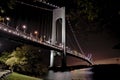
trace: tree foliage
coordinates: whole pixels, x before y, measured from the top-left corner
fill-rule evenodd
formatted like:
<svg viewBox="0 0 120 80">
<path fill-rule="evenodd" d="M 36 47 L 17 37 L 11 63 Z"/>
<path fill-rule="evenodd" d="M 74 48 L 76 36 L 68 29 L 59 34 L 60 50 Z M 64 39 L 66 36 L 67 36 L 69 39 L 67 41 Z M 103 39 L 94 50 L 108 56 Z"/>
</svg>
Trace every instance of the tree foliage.
<svg viewBox="0 0 120 80">
<path fill-rule="evenodd" d="M 100 33 L 104 31 L 109 32 L 107 33 L 111 35 L 115 34 L 118 39 L 120 36 L 117 34 L 120 34 L 120 32 L 117 26 L 120 26 L 120 5 L 119 7 L 120 2 L 119 1 L 111 0 L 69 0 L 69 2 L 66 1 L 66 5 L 64 6 L 66 6 L 67 14 L 68 15 L 72 25 L 74 27 L 76 34 L 80 34 L 80 35 L 85 37 L 87 35 L 91 33 L 97 33 L 101 32 Z"/>
<path fill-rule="evenodd" d="M 38 76 L 45 74 L 47 71 L 47 67 L 39 61 L 41 61 L 41 55 L 39 51 L 39 48 L 27 45 L 23 45 L 25 46 L 17 47 L 11 54 L 9 53 L 10 54 L 7 53 L 2 56 L 1 56 L 0 60 L 4 61 L 8 66 L 9 64 L 10 68 L 11 68 L 15 71 L 19 72 L 33 75 Z"/>
<path fill-rule="evenodd" d="M 10 52 L 2 52 L 0 56 L 0 62 L 5 63 L 8 58 L 9 58 Z"/>
<path fill-rule="evenodd" d="M 17 0 L 0 0 L 0 13 L 4 13 L 8 11 L 9 9 L 13 9 L 15 5 L 15 1 Z"/>
<path fill-rule="evenodd" d="M 66 3 L 66 5 L 69 10 L 68 15 L 72 15 L 71 16 L 76 14 L 77 15 L 71 18 L 76 18 L 81 15 L 82 16 L 84 16 L 84 18 L 89 19 L 87 20 L 92 21 L 97 17 L 97 13 L 98 11 L 96 7 L 95 9 L 95 5 L 92 0 L 73 0 L 75 1 L 71 1 L 71 4 L 70 2 L 68 6 Z M 70 6 L 71 5 L 73 6 Z"/>
</svg>

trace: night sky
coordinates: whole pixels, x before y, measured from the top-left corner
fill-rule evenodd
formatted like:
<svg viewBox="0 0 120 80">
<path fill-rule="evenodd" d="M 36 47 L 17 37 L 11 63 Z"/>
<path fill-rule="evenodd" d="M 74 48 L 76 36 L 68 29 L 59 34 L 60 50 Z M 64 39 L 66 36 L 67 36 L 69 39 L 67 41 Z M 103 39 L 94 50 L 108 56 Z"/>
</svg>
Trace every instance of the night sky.
<svg viewBox="0 0 120 80">
<path fill-rule="evenodd" d="M 87 54 L 91 53 L 93 58 L 93 61 L 97 62 L 97 60 L 102 60 L 111 58 L 120 57 L 120 49 L 114 49 L 113 47 L 119 43 L 120 43 L 120 37 L 118 35 L 120 34 L 116 32 L 116 24 L 115 27 L 107 27 L 105 28 L 101 31 L 97 32 L 97 31 L 93 33 L 94 32 L 89 32 L 86 34 L 82 33 L 82 35 L 81 32 L 82 32 L 81 29 L 77 29 L 79 33 L 76 34 L 78 40 L 81 46 L 81 47 L 85 53 L 86 56 Z M 9 12 L 11 13 L 7 16 L 11 16 L 9 17 L 14 18 L 10 23 L 13 27 L 16 27 L 17 25 L 28 24 L 26 25 L 30 27 L 29 28 L 27 32 L 30 33 L 31 30 L 33 32 L 35 30 L 44 29 L 42 28 L 44 27 L 40 28 L 39 27 L 41 23 L 39 22 L 41 17 L 40 18 L 40 14 L 44 12 L 45 14 L 43 15 L 48 15 L 46 11 L 45 12 L 40 10 L 36 8 L 30 7 L 23 5 L 21 6 L 17 5 L 17 9 L 16 7 L 15 9 Z M 10 48 L 12 46 L 16 46 L 15 44 L 11 44 L 15 42 L 10 42 L 10 44 L 8 40 L 3 40 L 5 39 L 0 38 L 1 42 L 0 40 L 0 51 L 4 51 L 6 49 Z M 68 62 L 71 63 L 76 62 L 76 64 L 79 64 L 79 60 L 78 60 L 74 58 L 70 57 Z M 86 27 L 86 23 L 89 27 L 89 23 L 88 25 L 87 22 L 81 22 L 81 23 L 80 27 L 82 26 L 83 29 L 83 26 Z M 47 30 L 44 30 L 40 35 L 46 34 L 44 33 L 47 32 Z M 65 5 L 62 2 L 60 3 L 63 5 Z M 52 17 L 50 16 L 48 19 L 49 19 Z M 74 29 L 74 25 L 72 25 L 73 27 Z M 77 49 L 78 49 L 77 45 L 76 48 Z M 119 22 L 118 20 L 115 21 Z M 117 30 L 118 32 L 120 31 L 118 30 Z M 51 25 L 50 22 L 49 24 Z M 12 25 L 15 24 L 14 26 Z M 81 21 L 81 19 L 79 20 Z M 34 29 L 33 27 L 34 25 Z M 51 29 L 50 27 L 49 29 Z M 76 30 L 75 28 L 74 30 Z"/>
</svg>

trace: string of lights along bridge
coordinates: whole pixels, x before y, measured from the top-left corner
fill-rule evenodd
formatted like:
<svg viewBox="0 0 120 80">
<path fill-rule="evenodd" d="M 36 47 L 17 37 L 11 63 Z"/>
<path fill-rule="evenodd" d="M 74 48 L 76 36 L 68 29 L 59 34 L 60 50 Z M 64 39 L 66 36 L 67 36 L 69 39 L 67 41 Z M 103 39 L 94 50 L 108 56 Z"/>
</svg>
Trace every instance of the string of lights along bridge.
<svg viewBox="0 0 120 80">
<path fill-rule="evenodd" d="M 63 58 L 62 62 L 63 66 L 66 65 L 66 54 L 70 54 L 71 55 L 79 58 L 83 60 L 84 61 L 88 62 L 89 64 L 93 64 L 91 60 L 91 55 L 85 56 L 85 55 L 81 47 L 80 46 L 78 41 L 75 35 L 73 30 L 72 25 L 71 26 L 69 19 L 65 20 L 65 7 L 61 7 L 61 8 L 55 5 L 53 5 L 42 0 L 38 1 L 39 0 L 34 0 L 37 2 L 35 3 L 40 3 L 44 4 L 42 7 L 38 4 L 34 4 L 23 2 L 17 1 L 18 5 L 18 8 L 21 8 L 21 4 L 23 6 L 22 11 L 25 11 L 22 14 L 20 9 L 16 9 L 17 10 L 15 14 L 16 14 L 15 19 L 14 17 L 8 18 L 10 17 L 7 17 L 3 19 L 1 17 L 0 28 L 0 35 L 9 35 L 9 38 L 11 35 L 11 38 L 9 39 L 20 38 L 20 39 L 17 40 L 20 41 L 21 38 L 23 42 L 25 42 L 25 40 L 36 44 L 40 46 L 41 47 L 43 46 L 50 50 L 51 50 L 50 61 L 50 67 L 52 67 L 54 63 L 54 54 L 58 54 L 61 56 L 63 56 Z M 80 52 L 77 51 L 75 46 L 77 45 Z M 50 8 L 48 6 L 52 7 L 52 8 L 48 9 Z M 33 10 L 30 8 L 34 8 Z M 47 6 L 46 8 L 45 5 L 47 5 Z M 27 12 L 26 10 L 27 8 Z"/>
</svg>

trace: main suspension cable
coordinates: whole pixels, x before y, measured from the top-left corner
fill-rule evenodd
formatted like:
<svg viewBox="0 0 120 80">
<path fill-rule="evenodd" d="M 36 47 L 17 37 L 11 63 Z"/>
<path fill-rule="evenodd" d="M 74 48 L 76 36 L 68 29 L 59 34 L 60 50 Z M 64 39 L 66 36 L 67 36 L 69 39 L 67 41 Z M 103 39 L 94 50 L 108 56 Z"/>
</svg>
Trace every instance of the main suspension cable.
<svg viewBox="0 0 120 80">
<path fill-rule="evenodd" d="M 51 7 L 57 8 L 61 8 L 60 7 L 47 2 L 44 0 L 36 0 L 33 2 L 40 2 Z"/>
<path fill-rule="evenodd" d="M 67 17 L 68 24 L 72 33 L 75 40 L 78 46 L 78 47 L 82 54 L 84 54 L 84 53 L 76 37 L 73 29 L 69 19 Z"/>
<path fill-rule="evenodd" d="M 41 10 L 53 11 L 52 9 L 45 8 L 33 5 L 23 2 L 19 1 L 15 1 L 18 3 L 23 4 L 29 6 L 36 8 L 43 9 Z"/>
</svg>

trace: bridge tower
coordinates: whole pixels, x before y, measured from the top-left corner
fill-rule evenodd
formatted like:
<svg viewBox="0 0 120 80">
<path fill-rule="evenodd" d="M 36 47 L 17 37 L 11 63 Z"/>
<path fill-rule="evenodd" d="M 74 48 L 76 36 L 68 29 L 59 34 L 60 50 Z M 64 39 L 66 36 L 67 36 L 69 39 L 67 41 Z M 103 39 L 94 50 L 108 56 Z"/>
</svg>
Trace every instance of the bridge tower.
<svg viewBox="0 0 120 80">
<path fill-rule="evenodd" d="M 55 45 L 57 38 L 57 34 L 56 36 L 57 33 L 56 32 L 57 26 L 56 28 L 57 23 L 56 25 L 57 20 L 59 20 L 60 18 L 61 22 L 62 26 L 61 24 L 62 30 L 61 28 L 62 32 L 62 35 L 61 33 L 62 39 L 62 43 L 64 51 L 62 53 L 62 67 L 65 67 L 66 65 L 66 48 L 65 50 L 66 42 L 66 35 L 65 30 L 66 32 L 65 23 L 65 7 L 60 7 L 62 8 L 58 8 L 53 10 L 53 14 L 52 27 L 52 38 L 51 43 Z M 54 55 L 57 53 L 53 50 L 51 50 L 50 59 L 50 67 L 53 67 L 54 65 Z"/>
</svg>

